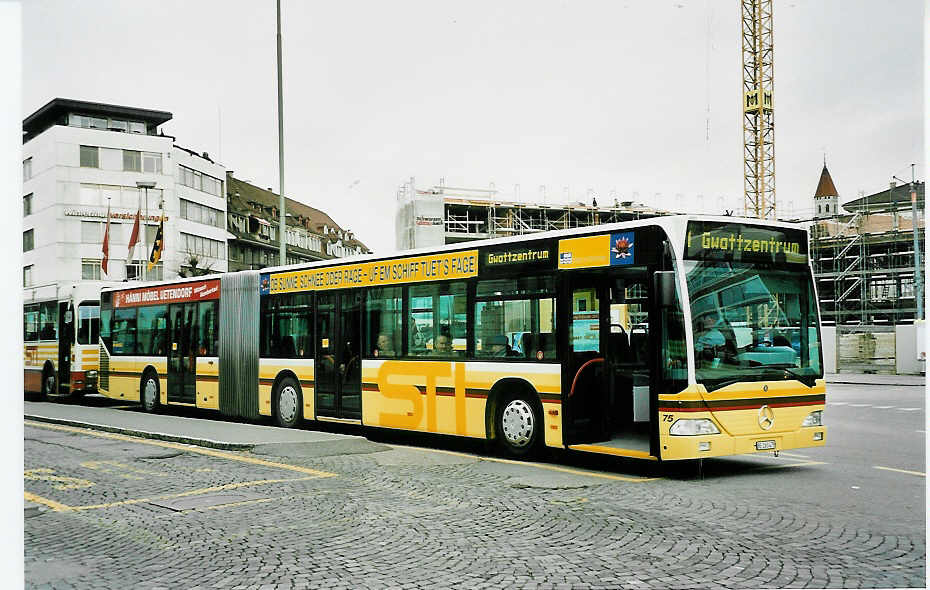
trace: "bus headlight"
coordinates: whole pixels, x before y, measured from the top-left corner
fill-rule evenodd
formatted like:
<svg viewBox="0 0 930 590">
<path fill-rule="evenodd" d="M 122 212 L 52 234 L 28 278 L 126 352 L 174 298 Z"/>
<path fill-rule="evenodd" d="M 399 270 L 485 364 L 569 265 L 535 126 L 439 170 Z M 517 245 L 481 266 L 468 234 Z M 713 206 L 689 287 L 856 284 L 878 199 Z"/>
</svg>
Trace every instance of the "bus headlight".
<svg viewBox="0 0 930 590">
<path fill-rule="evenodd" d="M 675 436 L 692 436 L 701 435 L 720 434 L 719 430 L 711 420 L 703 418 L 701 419 L 680 419 L 675 421 L 670 428 L 669 433 Z"/>
<path fill-rule="evenodd" d="M 809 413 L 802 423 L 801 427 L 819 426 L 823 426 L 822 417 L 822 410 L 820 410 Z"/>
</svg>

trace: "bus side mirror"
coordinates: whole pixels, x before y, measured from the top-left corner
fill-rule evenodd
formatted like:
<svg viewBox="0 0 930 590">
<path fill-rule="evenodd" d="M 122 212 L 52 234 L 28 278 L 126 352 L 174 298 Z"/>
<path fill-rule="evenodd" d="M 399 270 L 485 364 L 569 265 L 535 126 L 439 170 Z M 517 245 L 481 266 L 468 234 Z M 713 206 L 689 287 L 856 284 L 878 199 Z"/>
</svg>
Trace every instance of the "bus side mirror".
<svg viewBox="0 0 930 590">
<path fill-rule="evenodd" d="M 671 307 L 675 306 L 676 298 L 676 276 L 674 271 L 658 271 L 654 273 L 654 292 L 660 307 Z"/>
</svg>

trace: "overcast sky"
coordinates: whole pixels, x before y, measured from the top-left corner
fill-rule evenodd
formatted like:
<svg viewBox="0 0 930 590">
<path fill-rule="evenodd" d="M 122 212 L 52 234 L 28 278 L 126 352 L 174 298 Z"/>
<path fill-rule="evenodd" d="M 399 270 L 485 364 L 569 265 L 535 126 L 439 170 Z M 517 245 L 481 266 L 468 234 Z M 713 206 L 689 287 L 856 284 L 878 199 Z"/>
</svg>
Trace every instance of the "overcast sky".
<svg viewBox="0 0 930 590">
<path fill-rule="evenodd" d="M 545 184 L 550 202 L 562 201 L 567 186 L 573 200 L 585 200 L 592 189 L 605 205 L 612 190 L 622 199 L 674 207 L 680 194 L 685 207 L 710 211 L 743 206 L 740 13 L 738 0 L 606 1 L 368 1 L 318 2 L 283 0 L 285 143 L 285 189 L 288 196 L 324 210 L 378 253 L 394 249 L 395 190 L 412 175 L 421 189 L 445 179 L 446 185 L 485 188 L 492 182 L 509 199 L 519 184 L 522 200 L 536 199 Z M 133 2 L 89 0 L 78 3 L 34 0 L 22 6 L 23 118 L 55 96 L 171 111 L 175 118 L 162 128 L 186 147 L 206 152 L 244 179 L 278 190 L 274 0 Z M 909 180 L 911 163 L 923 163 L 923 3 L 919 1 L 775 0 L 776 195 L 780 207 L 809 208 L 825 156 L 842 201 L 886 188 L 892 174 Z"/>
</svg>

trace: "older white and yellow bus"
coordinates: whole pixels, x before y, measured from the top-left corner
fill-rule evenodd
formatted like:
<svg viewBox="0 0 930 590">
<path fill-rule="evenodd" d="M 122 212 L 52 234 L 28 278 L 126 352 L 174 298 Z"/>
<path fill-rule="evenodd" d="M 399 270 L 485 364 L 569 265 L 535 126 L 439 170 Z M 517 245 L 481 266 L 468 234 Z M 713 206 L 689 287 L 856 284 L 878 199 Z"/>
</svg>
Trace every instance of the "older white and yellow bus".
<svg viewBox="0 0 930 590">
<path fill-rule="evenodd" d="M 24 363 L 24 391 L 50 397 L 76 397 L 96 390 L 97 382 L 99 346 L 99 293 L 105 282 L 84 281 L 54 283 L 26 288 L 24 292 L 23 317 Z"/>
<path fill-rule="evenodd" d="M 281 426 L 294 427 L 304 420 L 345 422 L 367 426 L 492 439 L 511 455 L 522 456 L 541 446 L 655 460 L 687 459 L 824 445 L 827 432 L 821 420 L 825 398 L 818 313 L 804 230 L 792 225 L 726 217 L 675 216 L 446 246 L 434 249 L 273 268 L 104 291 L 101 296 L 101 392 L 113 398 L 140 401 L 148 411 L 175 404 L 215 409 L 231 417 L 273 416 Z"/>
</svg>

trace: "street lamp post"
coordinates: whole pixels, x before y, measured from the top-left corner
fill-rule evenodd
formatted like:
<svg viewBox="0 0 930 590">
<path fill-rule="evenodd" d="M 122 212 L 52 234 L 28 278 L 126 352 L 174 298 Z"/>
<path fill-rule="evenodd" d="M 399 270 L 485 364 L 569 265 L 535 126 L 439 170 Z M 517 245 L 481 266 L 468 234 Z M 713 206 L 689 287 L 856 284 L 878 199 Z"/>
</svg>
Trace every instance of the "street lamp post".
<svg viewBox="0 0 930 590">
<path fill-rule="evenodd" d="M 278 138 L 279 160 L 279 265 L 286 265 L 286 238 L 285 234 L 286 226 L 286 206 L 284 188 L 284 149 L 283 134 L 284 130 L 283 121 L 283 93 L 282 60 L 281 13 L 281 0 L 277 0 L 277 62 L 278 116 Z"/>
<path fill-rule="evenodd" d="M 148 212 L 148 205 L 147 192 L 150 188 L 154 189 L 157 184 L 153 181 L 137 181 L 136 186 L 144 191 L 145 209 L 145 215 L 146 223 L 142 224 L 143 242 L 144 254 L 148 256 L 147 228 Z M 147 267 L 146 261 L 143 261 L 142 268 L 142 277 L 143 283 L 146 279 Z"/>
</svg>

